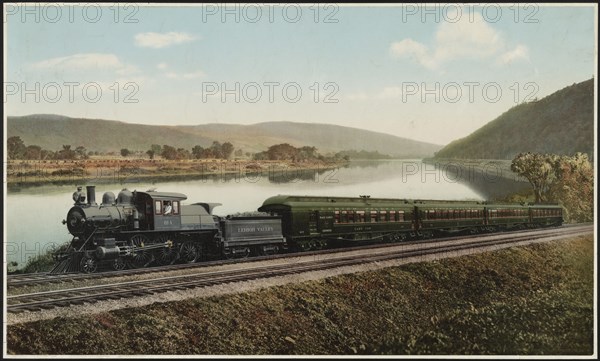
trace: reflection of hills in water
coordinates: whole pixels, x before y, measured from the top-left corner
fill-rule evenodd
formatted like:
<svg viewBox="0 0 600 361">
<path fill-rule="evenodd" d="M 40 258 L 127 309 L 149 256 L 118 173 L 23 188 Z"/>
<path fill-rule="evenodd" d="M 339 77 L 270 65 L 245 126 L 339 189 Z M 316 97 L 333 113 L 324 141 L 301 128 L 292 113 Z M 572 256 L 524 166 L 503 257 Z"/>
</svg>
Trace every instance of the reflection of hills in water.
<svg viewBox="0 0 600 361">
<path fill-rule="evenodd" d="M 467 162 L 463 163 L 455 162 L 430 164 L 448 177 L 448 179 L 454 179 L 459 183 L 464 184 L 476 192 L 480 194 L 486 199 L 491 201 L 501 199 L 513 194 L 520 193 L 530 188 L 529 184 L 525 179 L 518 176 L 504 167 L 497 165 L 496 162 L 487 162 L 482 160 L 475 166 Z"/>
<path fill-rule="evenodd" d="M 246 183 L 253 184 L 258 187 L 269 187 L 269 185 L 283 185 L 289 183 L 309 185 L 313 183 L 329 183 L 339 186 L 345 186 L 365 184 L 368 189 L 370 183 L 386 181 L 406 186 L 411 179 L 421 183 L 423 187 L 427 183 L 459 183 L 465 185 L 484 198 L 489 200 L 498 199 L 525 189 L 530 185 L 522 180 L 508 179 L 498 175 L 496 170 L 471 169 L 454 163 L 450 166 L 423 163 L 421 160 L 388 160 L 370 161 L 353 161 L 339 168 L 305 169 L 290 167 L 272 167 L 255 172 L 177 175 L 155 177 L 149 176 L 139 177 L 133 172 L 122 178 L 102 177 L 91 179 L 69 179 L 52 182 L 9 184 L 7 188 L 9 193 L 26 193 L 30 194 L 63 192 L 73 186 L 85 184 L 96 184 L 111 188 L 135 188 L 140 185 L 153 184 L 158 185 L 173 182 L 187 182 L 211 184 L 220 183 L 225 185 L 229 184 Z"/>
</svg>

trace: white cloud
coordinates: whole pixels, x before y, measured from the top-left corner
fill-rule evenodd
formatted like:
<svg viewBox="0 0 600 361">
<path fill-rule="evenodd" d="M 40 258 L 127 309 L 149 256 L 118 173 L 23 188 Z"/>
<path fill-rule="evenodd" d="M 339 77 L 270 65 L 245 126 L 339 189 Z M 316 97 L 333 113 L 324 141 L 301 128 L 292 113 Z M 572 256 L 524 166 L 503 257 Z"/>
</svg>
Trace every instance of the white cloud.
<svg viewBox="0 0 600 361">
<path fill-rule="evenodd" d="M 157 68 L 161 70 L 163 70 L 167 68 L 169 66 L 165 63 L 164 62 L 157 64 Z"/>
<path fill-rule="evenodd" d="M 485 21 L 481 14 L 475 13 L 472 18 L 449 13 L 448 18 L 460 20 L 453 22 L 444 22 L 439 25 L 436 32 L 434 43 L 431 48 L 415 40 L 408 38 L 391 44 L 389 50 L 394 57 L 412 59 L 427 69 L 440 69 L 443 64 L 456 59 L 488 59 L 495 56 L 502 56 L 502 64 L 506 64 L 519 58 L 527 57 L 527 48 L 523 45 L 518 45 L 514 50 L 509 51 L 502 35 Z"/>
<path fill-rule="evenodd" d="M 77 73 L 82 71 L 88 73 L 92 70 L 114 72 L 119 75 L 127 75 L 136 74 L 140 72 L 137 66 L 122 62 L 117 55 L 108 53 L 81 53 L 62 57 L 57 57 L 48 59 L 33 63 L 29 67 L 34 70 L 41 70 L 46 71 L 50 70 L 55 72 L 60 71 L 71 74 Z"/>
<path fill-rule="evenodd" d="M 500 63 L 503 64 L 509 64 L 517 60 L 522 59 L 529 60 L 528 48 L 522 45 L 518 45 L 517 47 L 512 50 L 505 52 L 500 58 Z"/>
<path fill-rule="evenodd" d="M 45 60 L 31 64 L 33 68 L 38 69 L 65 68 L 87 69 L 108 68 L 115 68 L 115 69 L 124 67 L 124 65 L 115 54 L 95 53 L 82 53 L 63 57 L 58 57 Z"/>
<path fill-rule="evenodd" d="M 140 47 L 161 48 L 176 44 L 180 44 L 193 41 L 198 38 L 188 33 L 180 32 L 157 33 L 153 32 L 147 32 L 145 33 L 139 33 L 134 36 L 135 44 Z"/>
<path fill-rule="evenodd" d="M 404 39 L 403 41 L 397 42 L 392 43 L 390 47 L 390 52 L 395 56 L 400 58 L 407 57 L 411 58 L 425 67 L 429 69 L 437 68 L 437 64 L 433 58 L 428 48 L 424 45 L 411 39 Z"/>
</svg>

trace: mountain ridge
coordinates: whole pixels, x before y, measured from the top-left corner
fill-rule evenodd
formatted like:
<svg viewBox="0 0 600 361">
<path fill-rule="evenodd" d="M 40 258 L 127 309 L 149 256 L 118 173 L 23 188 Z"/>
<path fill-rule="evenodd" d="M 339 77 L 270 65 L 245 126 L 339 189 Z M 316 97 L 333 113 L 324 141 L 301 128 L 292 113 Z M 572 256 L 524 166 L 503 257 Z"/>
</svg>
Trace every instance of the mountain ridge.
<svg viewBox="0 0 600 361">
<path fill-rule="evenodd" d="M 567 155 L 572 155 L 577 152 L 584 152 L 592 157 L 594 153 L 594 78 L 565 87 L 539 100 L 521 104 L 511 108 L 496 118 L 467 136 L 456 140 L 450 143 L 436 153 L 436 158 L 478 159 L 511 159 L 519 153 L 524 152 L 551 153 Z"/>
<path fill-rule="evenodd" d="M 209 146 L 214 141 L 224 142 L 229 141 L 238 149 L 253 152 L 263 151 L 273 144 L 288 143 L 295 146 L 315 146 L 322 154 L 347 150 L 357 150 L 376 151 L 396 157 L 410 158 L 429 157 L 443 146 L 362 129 L 330 124 L 268 121 L 249 125 L 212 123 L 192 125 L 152 125 L 129 123 L 118 120 L 83 118 L 75 118 L 54 114 L 33 114 L 22 116 L 8 116 L 7 125 L 8 136 L 20 136 L 26 145 L 36 144 L 45 149 L 58 150 L 66 143 L 75 147 L 81 145 L 92 151 L 111 152 L 126 148 L 133 150 L 148 150 L 151 144 L 169 145 L 189 149 L 196 145 Z"/>
</svg>

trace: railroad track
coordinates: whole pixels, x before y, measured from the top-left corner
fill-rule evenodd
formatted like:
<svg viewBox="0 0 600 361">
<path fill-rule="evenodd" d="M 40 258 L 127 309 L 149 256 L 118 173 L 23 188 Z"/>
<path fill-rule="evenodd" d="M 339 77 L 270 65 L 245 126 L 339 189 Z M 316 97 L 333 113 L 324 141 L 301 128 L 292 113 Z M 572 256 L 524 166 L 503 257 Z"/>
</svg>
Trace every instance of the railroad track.
<svg viewBox="0 0 600 361">
<path fill-rule="evenodd" d="M 593 231 L 593 226 L 572 227 L 517 234 L 495 234 L 491 236 L 481 236 L 447 242 L 438 240 L 396 250 L 386 248 L 374 249 L 368 254 L 343 255 L 346 251 L 327 258 L 313 257 L 306 257 L 306 260 L 297 263 L 266 266 L 255 266 L 242 269 L 204 272 L 192 274 L 163 277 L 149 280 L 132 281 L 35 293 L 7 296 L 7 311 L 13 313 L 46 309 L 100 301 L 135 297 L 171 291 L 176 291 L 227 283 L 294 274 L 311 271 L 324 270 L 367 263 L 429 255 L 433 255 L 470 249 L 475 250 L 492 246 L 508 245 L 531 240 L 564 238 L 576 235 L 588 234 Z M 303 258 L 304 254 L 294 256 Z"/>
<path fill-rule="evenodd" d="M 189 264 L 177 264 L 165 266 L 134 269 L 130 269 L 119 271 L 109 271 L 89 274 L 81 273 L 52 274 L 44 273 L 38 273 L 14 275 L 7 276 L 7 284 L 8 288 L 12 288 L 57 283 L 66 283 L 103 278 L 128 276 L 189 269 L 210 267 L 242 262 L 253 262 L 302 256 L 326 254 L 363 249 L 372 249 L 393 247 L 398 245 L 399 243 L 388 243 L 386 244 L 372 244 L 370 245 L 331 249 L 298 253 L 290 253 L 266 256 L 238 259 L 207 261 Z M 486 236 L 492 237 L 499 235 L 522 234 L 536 232 L 554 232 L 558 229 L 568 229 L 588 226 L 586 225 L 567 225 L 560 228 L 556 228 L 529 230 L 523 230 L 500 233 L 468 235 L 421 240 L 405 242 L 401 243 L 405 245 L 418 244 L 424 244 L 428 242 L 448 241 Z"/>
</svg>

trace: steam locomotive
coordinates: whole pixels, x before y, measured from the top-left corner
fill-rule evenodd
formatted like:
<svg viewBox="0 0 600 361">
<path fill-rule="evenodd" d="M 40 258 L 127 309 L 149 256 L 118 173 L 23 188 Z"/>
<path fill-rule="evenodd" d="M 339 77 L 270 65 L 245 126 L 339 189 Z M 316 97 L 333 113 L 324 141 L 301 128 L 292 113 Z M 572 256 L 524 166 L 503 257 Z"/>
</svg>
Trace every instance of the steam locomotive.
<svg viewBox="0 0 600 361">
<path fill-rule="evenodd" d="M 181 204 L 187 197 L 183 194 L 150 190 L 146 192 L 123 190 L 116 196 L 111 192 L 104 193 L 100 206 L 95 202 L 95 186 L 87 186 L 87 196 L 79 188 L 73 195 L 74 205 L 68 212 L 64 222 L 73 238 L 67 250 L 57 253 L 57 264 L 51 272 L 95 272 L 100 265 L 117 269 L 146 267 L 152 264 L 164 265 L 180 262 L 192 263 L 199 260 L 273 254 L 284 251 L 302 251 L 322 249 L 326 247 L 373 242 L 394 242 L 469 233 L 490 232 L 563 225 L 562 207 L 550 204 L 489 204 L 485 202 L 461 201 L 379 199 L 362 196 L 356 198 L 342 197 L 289 196 L 281 195 L 268 198 L 258 210 L 267 215 L 246 217 L 220 217 L 213 214 L 213 209 L 220 203 L 205 203 Z"/>
</svg>

